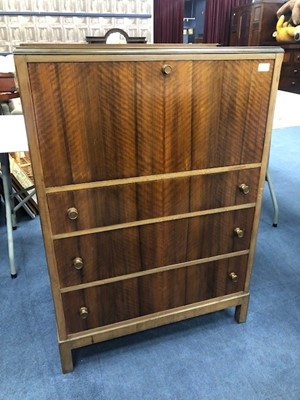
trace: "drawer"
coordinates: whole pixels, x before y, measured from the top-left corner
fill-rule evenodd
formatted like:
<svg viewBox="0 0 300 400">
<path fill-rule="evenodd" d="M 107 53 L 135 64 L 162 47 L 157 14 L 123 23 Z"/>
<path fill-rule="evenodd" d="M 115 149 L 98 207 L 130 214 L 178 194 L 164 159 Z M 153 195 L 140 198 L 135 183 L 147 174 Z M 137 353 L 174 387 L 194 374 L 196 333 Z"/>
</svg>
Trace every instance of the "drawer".
<svg viewBox="0 0 300 400">
<path fill-rule="evenodd" d="M 62 298 L 67 331 L 68 334 L 104 326 L 182 306 L 217 297 L 241 291 L 243 291 L 247 267 L 247 256 L 242 256 L 171 270 L 142 276 L 131 279 L 126 279 L 95 287 L 63 293 Z"/>
<path fill-rule="evenodd" d="M 54 240 L 54 246 L 61 287 L 73 286 L 78 284 L 91 282 L 161 267 L 249 249 L 254 212 L 254 208 L 229 212 L 225 212 L 209 215 L 122 229 Z M 242 238 L 238 236 L 235 228 L 240 228 L 243 232 Z"/>
<path fill-rule="evenodd" d="M 295 76 L 296 77 L 286 77 L 284 76 L 280 78 L 279 86 L 279 90 L 287 91 L 290 92 L 298 94 L 300 94 L 300 78 Z"/>
<path fill-rule="evenodd" d="M 299 51 L 295 51 L 286 49 L 285 50 L 282 67 L 283 66 L 284 68 L 286 65 L 290 65 L 292 66 L 296 64 L 296 65 L 300 63 L 300 53 Z"/>
<path fill-rule="evenodd" d="M 48 206 L 53 234 L 68 233 L 78 230 L 82 230 L 149 219 L 204 210 L 256 202 L 257 192 L 260 170 L 259 168 L 214 174 L 210 174 L 191 177 L 163 180 L 153 182 L 135 183 L 81 190 L 52 193 L 47 194 Z"/>
<path fill-rule="evenodd" d="M 298 78 L 300 74 L 300 65 L 295 65 L 293 66 L 288 66 L 282 67 L 281 76 L 291 78 L 291 79 Z"/>
</svg>

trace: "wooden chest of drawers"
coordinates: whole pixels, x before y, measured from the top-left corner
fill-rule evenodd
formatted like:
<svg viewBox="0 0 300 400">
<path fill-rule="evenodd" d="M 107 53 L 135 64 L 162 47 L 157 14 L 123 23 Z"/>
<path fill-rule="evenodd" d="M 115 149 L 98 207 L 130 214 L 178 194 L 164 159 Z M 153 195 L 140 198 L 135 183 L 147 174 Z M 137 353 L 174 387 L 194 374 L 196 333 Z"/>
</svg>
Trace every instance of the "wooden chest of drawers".
<svg viewBox="0 0 300 400">
<path fill-rule="evenodd" d="M 285 91 L 291 92 L 293 93 L 300 94 L 300 44 L 296 43 L 281 43 L 280 45 L 284 50 L 285 52 L 282 67 L 280 80 L 279 85 L 279 89 Z"/>
<path fill-rule="evenodd" d="M 230 307 L 236 307 L 236 320 L 245 322 L 249 296 L 249 288 L 270 140 L 273 110 L 283 52 L 278 48 L 215 48 L 179 45 L 113 46 L 75 45 L 34 45 L 17 48 L 15 58 L 39 202 L 40 213 L 57 321 L 59 343 L 63 372 L 73 370 L 72 350 L 82 346 Z"/>
<path fill-rule="evenodd" d="M 285 52 L 282 67 L 279 85 L 279 89 L 285 91 L 300 94 L 300 46 L 299 42 L 277 42 L 273 34 L 276 30 L 277 17 L 276 12 L 281 6 L 283 2 L 274 2 L 263 0 L 240 6 L 233 8 L 231 16 L 230 45 L 233 46 L 279 46 L 283 48 Z"/>
</svg>

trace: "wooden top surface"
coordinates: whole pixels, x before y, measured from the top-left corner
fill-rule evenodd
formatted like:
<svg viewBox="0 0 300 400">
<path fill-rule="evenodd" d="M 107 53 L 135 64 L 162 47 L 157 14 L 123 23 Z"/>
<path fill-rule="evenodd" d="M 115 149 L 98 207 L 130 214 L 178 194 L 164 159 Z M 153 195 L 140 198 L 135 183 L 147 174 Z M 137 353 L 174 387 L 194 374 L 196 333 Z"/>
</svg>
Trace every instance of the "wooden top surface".
<svg viewBox="0 0 300 400">
<path fill-rule="evenodd" d="M 128 44 L 123 45 L 91 44 L 42 44 L 23 44 L 16 48 L 14 52 L 15 55 L 23 54 L 27 55 L 45 55 L 49 54 L 54 55 L 63 55 L 72 54 L 70 55 L 97 54 L 109 55 L 116 54 L 136 55 L 143 54 L 155 55 L 172 54 L 177 55 L 196 54 L 237 54 L 262 54 L 283 53 L 283 49 L 279 46 L 256 46 L 252 47 L 248 46 L 244 47 L 236 47 L 232 46 L 228 47 L 222 47 L 215 44 L 191 44 L 187 45 L 183 44 L 136 44 L 132 45 Z"/>
</svg>

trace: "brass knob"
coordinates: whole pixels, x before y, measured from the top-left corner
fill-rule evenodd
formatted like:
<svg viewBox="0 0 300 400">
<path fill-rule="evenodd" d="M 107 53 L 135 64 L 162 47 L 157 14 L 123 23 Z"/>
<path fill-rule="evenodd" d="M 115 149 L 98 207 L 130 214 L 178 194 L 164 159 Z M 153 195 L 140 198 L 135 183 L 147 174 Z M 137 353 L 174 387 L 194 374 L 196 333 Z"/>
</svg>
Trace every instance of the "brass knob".
<svg viewBox="0 0 300 400">
<path fill-rule="evenodd" d="M 87 307 L 81 307 L 79 311 L 80 316 L 82 319 L 86 319 L 88 316 L 88 312 L 89 314 Z"/>
<path fill-rule="evenodd" d="M 72 220 L 76 220 L 78 217 L 78 210 L 74 207 L 72 207 L 68 209 L 67 212 L 68 218 Z"/>
<path fill-rule="evenodd" d="M 239 188 L 242 193 L 246 195 L 247 194 L 251 191 L 250 190 L 249 186 L 244 183 L 243 183 L 239 185 Z"/>
<path fill-rule="evenodd" d="M 172 67 L 169 65 L 163 65 L 162 70 L 162 72 L 166 75 L 167 75 L 171 74 L 172 70 Z"/>
<path fill-rule="evenodd" d="M 73 262 L 72 262 L 75 269 L 80 270 L 82 269 L 84 265 L 83 263 L 83 259 L 81 257 L 77 257 L 73 259 Z"/>
<path fill-rule="evenodd" d="M 242 228 L 236 227 L 234 230 L 235 235 L 239 238 L 243 238 L 244 236 L 244 230 L 240 229 Z"/>
<path fill-rule="evenodd" d="M 238 280 L 238 276 L 235 272 L 231 272 L 230 274 L 229 272 L 229 279 L 233 282 L 237 282 Z"/>
</svg>

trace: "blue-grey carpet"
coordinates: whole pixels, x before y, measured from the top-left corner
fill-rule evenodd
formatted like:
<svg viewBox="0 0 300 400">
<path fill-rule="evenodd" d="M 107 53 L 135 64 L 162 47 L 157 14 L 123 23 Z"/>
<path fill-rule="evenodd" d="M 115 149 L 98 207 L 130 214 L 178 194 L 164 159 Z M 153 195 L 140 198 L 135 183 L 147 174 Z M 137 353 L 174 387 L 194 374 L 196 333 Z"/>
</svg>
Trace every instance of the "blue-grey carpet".
<svg viewBox="0 0 300 400">
<path fill-rule="evenodd" d="M 279 204 L 279 223 L 277 228 L 272 227 L 273 209 L 267 186 L 265 190 L 254 269 L 251 286 L 251 298 L 247 322 L 243 324 L 235 323 L 231 309 L 80 349 L 74 351 L 75 368 L 73 373 L 62 375 L 56 337 L 55 320 L 38 217 L 32 221 L 23 211 L 18 214 L 18 229 L 14 232 L 17 264 L 19 274 L 16 280 L 11 280 L 7 257 L 6 234 L 4 222 L 4 206 L 0 206 L 0 255 L 0 400 L 80 400 L 84 399 L 115 400 L 280 400 L 300 400 L 300 181 L 300 127 L 274 130 L 270 163 L 270 171 Z"/>
</svg>

